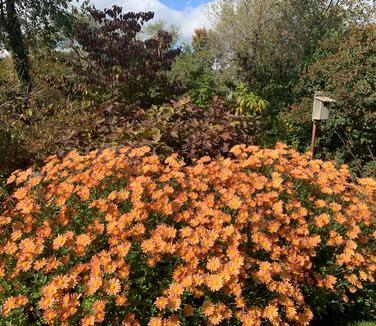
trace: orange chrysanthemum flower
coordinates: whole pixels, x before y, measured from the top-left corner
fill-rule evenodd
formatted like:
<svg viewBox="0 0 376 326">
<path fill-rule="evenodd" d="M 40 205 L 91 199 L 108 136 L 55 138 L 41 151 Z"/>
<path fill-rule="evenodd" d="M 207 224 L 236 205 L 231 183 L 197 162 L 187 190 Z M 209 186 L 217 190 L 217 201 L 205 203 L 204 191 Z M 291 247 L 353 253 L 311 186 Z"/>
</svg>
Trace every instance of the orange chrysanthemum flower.
<svg viewBox="0 0 376 326">
<path fill-rule="evenodd" d="M 91 326 L 95 325 L 95 316 L 91 315 L 84 317 L 81 321 L 81 325 L 84 326 Z"/>
<path fill-rule="evenodd" d="M 160 310 L 164 310 L 167 307 L 168 303 L 168 299 L 165 297 L 158 297 L 155 302 L 156 307 Z"/>
<path fill-rule="evenodd" d="M 57 316 L 57 312 L 52 310 L 47 310 L 43 312 L 43 317 L 46 322 L 46 323 L 51 324 L 52 324 L 55 319 Z"/>
<path fill-rule="evenodd" d="M 92 295 L 102 286 L 103 282 L 101 277 L 97 276 L 93 276 L 92 278 L 91 276 L 87 284 L 87 293 L 90 295 Z"/>
<path fill-rule="evenodd" d="M 221 266 L 221 262 L 219 258 L 218 257 L 214 257 L 209 259 L 206 266 L 207 266 L 208 270 L 214 272 L 218 270 Z"/>
<path fill-rule="evenodd" d="M 187 317 L 192 317 L 194 315 L 194 311 L 192 305 L 187 304 L 187 305 L 184 306 L 184 316 Z"/>
<path fill-rule="evenodd" d="M 148 326 L 162 326 L 163 324 L 162 319 L 159 317 L 152 317 L 148 323 Z"/>
<path fill-rule="evenodd" d="M 219 291 L 223 286 L 224 285 L 223 278 L 222 276 L 218 274 L 213 274 L 215 275 L 211 275 L 207 276 L 207 286 L 213 291 Z"/>
<path fill-rule="evenodd" d="M 273 322 L 274 321 L 278 318 L 278 308 L 274 305 L 269 304 L 267 307 L 265 307 L 263 315 L 264 315 L 264 317 Z"/>
<path fill-rule="evenodd" d="M 329 224 L 330 218 L 327 214 L 322 214 L 314 218 L 315 222 L 315 225 L 319 228 L 321 228 Z"/>
<path fill-rule="evenodd" d="M 117 295 L 115 303 L 117 303 L 115 304 L 119 306 L 123 306 L 125 305 L 127 301 L 127 297 L 124 295 Z"/>
<path fill-rule="evenodd" d="M 42 297 L 39 302 L 39 305 L 42 310 L 46 310 L 52 307 L 56 300 L 51 296 L 44 296 L 46 297 Z"/>
<path fill-rule="evenodd" d="M 111 278 L 107 283 L 105 288 L 105 292 L 109 295 L 114 295 L 118 294 L 121 290 L 121 284 L 119 280 L 120 279 L 115 278 Z"/>
<path fill-rule="evenodd" d="M 204 315 L 208 317 L 212 315 L 213 314 L 215 310 L 213 309 L 215 309 L 214 305 L 210 302 L 209 301 L 205 301 L 203 304 L 202 309 Z"/>
<path fill-rule="evenodd" d="M 96 313 L 103 312 L 105 310 L 106 302 L 105 300 L 96 300 L 93 304 L 92 308 L 95 314 Z"/>
<path fill-rule="evenodd" d="M 58 249 L 62 247 L 63 247 L 67 240 L 67 239 L 66 235 L 61 235 L 59 234 L 53 241 L 53 249 L 57 250 Z"/>
</svg>

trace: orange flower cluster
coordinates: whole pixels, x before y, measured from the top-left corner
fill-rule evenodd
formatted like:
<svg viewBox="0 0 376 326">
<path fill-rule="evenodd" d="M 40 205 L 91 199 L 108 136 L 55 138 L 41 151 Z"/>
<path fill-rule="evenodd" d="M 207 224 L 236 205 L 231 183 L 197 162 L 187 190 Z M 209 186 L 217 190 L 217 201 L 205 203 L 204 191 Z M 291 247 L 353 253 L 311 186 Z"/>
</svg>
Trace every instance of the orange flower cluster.
<svg viewBox="0 0 376 326">
<path fill-rule="evenodd" d="M 3 314 L 6 315 L 13 309 L 16 309 L 21 307 L 27 304 L 28 303 L 28 299 L 25 296 L 21 295 L 17 295 L 19 296 L 14 296 L 8 297 L 4 303 L 3 308 Z"/>
<path fill-rule="evenodd" d="M 154 293 L 154 314 L 148 321 L 149 325 L 180 325 L 182 318 L 200 318 L 210 325 L 218 325 L 224 321 L 238 320 L 245 325 L 260 325 L 266 321 L 274 325 L 308 325 L 313 316 L 303 292 L 303 287 L 333 292 L 345 300 L 369 282 L 375 282 L 376 256 L 370 245 L 376 238 L 375 212 L 376 180 L 363 178 L 352 184 L 347 166 L 337 169 L 332 162 L 313 160 L 279 143 L 275 149 L 261 149 L 255 146 L 239 145 L 230 150 L 235 157 L 215 160 L 205 157 L 188 167 L 173 154 L 163 162 L 146 147 L 135 148 L 108 149 L 82 156 L 73 151 L 64 158 L 50 157 L 40 171 L 16 171 L 7 182 L 17 184 L 17 189 L 5 202 L 0 217 L 0 284 L 9 284 L 0 291 L 3 318 L 8 318 L 15 311 L 37 310 L 49 325 L 93 325 L 97 323 L 131 325 L 139 325 L 143 317 L 134 312 L 129 295 L 135 291 L 132 287 L 132 253 L 138 245 L 150 269 L 165 262 L 175 261 L 169 285 L 160 293 Z"/>
</svg>

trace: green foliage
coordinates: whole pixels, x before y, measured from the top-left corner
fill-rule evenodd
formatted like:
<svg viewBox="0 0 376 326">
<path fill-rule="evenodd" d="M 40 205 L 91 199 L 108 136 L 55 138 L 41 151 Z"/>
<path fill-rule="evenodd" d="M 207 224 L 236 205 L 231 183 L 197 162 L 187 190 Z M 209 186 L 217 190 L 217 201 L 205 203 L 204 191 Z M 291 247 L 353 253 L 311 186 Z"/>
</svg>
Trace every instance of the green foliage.
<svg viewBox="0 0 376 326">
<path fill-rule="evenodd" d="M 1 205 L 4 199 L 9 195 L 6 186 L 7 174 L 6 174 L 0 170 L 0 205 Z"/>
<path fill-rule="evenodd" d="M 2 105 L 17 96 L 17 77 L 14 73 L 13 67 L 13 63 L 12 59 L 8 56 L 9 57 L 0 57 L 0 105 Z"/>
<path fill-rule="evenodd" d="M 240 84 L 240 85 L 236 87 L 235 91 L 230 94 L 229 99 L 230 101 L 234 101 L 236 109 L 235 110 L 236 114 L 243 114 L 248 115 L 254 117 L 263 113 L 268 106 L 268 102 L 264 100 L 259 96 L 258 96 L 250 90 L 248 86 L 244 84 Z"/>
<path fill-rule="evenodd" d="M 372 3 L 365 0 L 326 1 L 316 0 L 305 1 L 287 0 L 278 1 L 272 0 L 242 0 L 238 1 L 225 0 L 214 3 L 212 11 L 215 18 L 215 24 L 209 35 L 211 43 L 211 51 L 223 70 L 232 70 L 259 95 L 270 102 L 270 113 L 274 116 L 285 103 L 291 103 L 291 96 L 293 87 L 298 81 L 298 77 L 303 68 L 313 60 L 313 56 L 323 39 L 335 32 L 343 30 L 345 24 L 363 22 L 372 19 Z"/>
<path fill-rule="evenodd" d="M 96 109 L 100 102 L 97 97 L 91 94 L 92 90 L 81 83 L 70 67 L 61 63 L 61 58 L 67 58 L 65 53 L 50 51 L 44 51 L 31 56 L 31 64 L 35 87 L 27 96 L 17 87 L 17 79 L 12 68 L 12 59 L 8 57 L 0 61 L 0 153 L 0 171 L 8 173 L 16 169 L 23 168 L 42 161 L 48 156 L 55 153 L 58 149 L 55 142 L 72 129 L 78 129 Z"/>
<path fill-rule="evenodd" d="M 216 94 L 215 87 L 215 83 L 212 75 L 208 73 L 209 74 L 204 74 L 198 78 L 197 83 L 198 83 L 197 88 L 194 88 L 190 91 L 188 93 L 192 99 L 192 100 L 196 105 L 201 106 L 201 107 L 206 105 Z"/>
<path fill-rule="evenodd" d="M 29 46 L 36 44 L 38 39 L 42 39 L 45 43 L 54 46 L 64 37 L 72 31 L 74 10 L 68 9 L 68 4 L 73 0 L 56 0 L 52 1 L 48 0 L 33 1 L 23 0 L 9 0 L 5 1 L 0 1 L 0 50 L 7 49 L 12 56 L 15 70 L 20 82 L 28 92 L 32 85 L 32 77 L 30 73 Z"/>
<path fill-rule="evenodd" d="M 209 47 L 209 43 L 208 32 L 204 29 L 196 29 L 193 37 L 192 44 L 184 46 L 181 54 L 176 60 L 169 75 L 171 80 L 179 84 L 180 88 L 180 94 L 190 96 L 195 104 L 202 106 L 206 105 L 214 96 L 221 96 L 225 97 L 228 93 L 233 84 L 228 81 L 226 75 L 220 70 L 216 69 L 215 62 L 215 58 Z"/>
<path fill-rule="evenodd" d="M 169 24 L 165 21 L 161 19 L 159 19 L 154 22 L 150 22 L 147 24 L 145 26 L 141 31 L 142 37 L 145 39 L 157 38 L 159 32 L 167 32 L 172 36 L 171 47 L 171 48 L 175 48 L 177 47 L 179 42 L 180 42 L 181 34 L 180 30 L 178 26 L 173 24 Z"/>
<path fill-rule="evenodd" d="M 311 305 L 315 307 L 315 312 L 318 317 L 313 325 L 313 326 L 326 324 L 337 325 L 347 325 L 348 322 L 352 320 L 370 320 L 376 318 L 376 300 L 376 288 L 374 282 L 370 282 L 367 286 L 360 290 L 356 295 L 352 295 L 349 299 L 351 304 L 340 303 L 337 296 L 332 294 L 330 295 L 321 291 L 315 291 L 312 289 L 307 289 L 307 294 L 309 291 L 309 301 Z"/>
<path fill-rule="evenodd" d="M 365 175 L 376 175 L 376 118 L 375 114 L 376 100 L 375 90 L 376 78 L 375 74 L 376 66 L 375 54 L 376 48 L 376 24 L 370 24 L 363 27 L 353 27 L 341 35 L 336 35 L 326 40 L 320 50 L 316 55 L 316 62 L 309 66 L 296 89 L 296 97 L 300 99 L 287 110 L 280 114 L 279 119 L 285 130 L 286 139 L 291 143 L 297 143 L 299 148 L 303 150 L 309 145 L 310 139 L 312 103 L 314 90 L 325 90 L 338 100 L 335 106 L 331 106 L 329 119 L 319 124 L 317 143 L 317 156 L 326 159 L 335 159 L 340 163 L 348 163 L 354 172 Z"/>
</svg>

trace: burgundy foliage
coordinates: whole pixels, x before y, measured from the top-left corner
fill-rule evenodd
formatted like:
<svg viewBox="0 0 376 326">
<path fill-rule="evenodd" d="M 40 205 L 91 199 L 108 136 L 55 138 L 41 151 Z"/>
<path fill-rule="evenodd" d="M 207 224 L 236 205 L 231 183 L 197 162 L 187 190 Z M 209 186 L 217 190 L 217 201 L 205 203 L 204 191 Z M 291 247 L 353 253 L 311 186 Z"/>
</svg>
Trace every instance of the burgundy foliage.
<svg viewBox="0 0 376 326">
<path fill-rule="evenodd" d="M 94 149 L 117 145 L 129 144 L 139 146 L 148 144 L 157 154 L 166 155 L 176 152 L 188 162 L 206 155 L 213 157 L 220 155 L 226 156 L 233 145 L 242 143 L 249 144 L 254 144 L 259 129 L 256 123 L 247 117 L 231 113 L 220 98 L 214 98 L 206 107 L 197 107 L 188 97 L 178 101 L 174 101 L 170 104 L 146 111 L 140 108 L 132 107 L 125 108 L 119 103 L 113 103 L 108 105 L 94 115 L 89 125 L 82 126 L 77 131 L 69 130 L 63 139 L 59 141 L 61 146 L 65 150 L 77 149 L 81 152 L 87 152 Z"/>
<path fill-rule="evenodd" d="M 114 5 L 111 9 L 99 10 L 94 8 L 90 8 L 91 22 L 79 24 L 77 31 L 77 40 L 81 48 L 85 53 L 86 63 L 81 72 L 87 77 L 87 81 L 105 87 L 113 89 L 115 96 L 129 102 L 137 101 L 143 105 L 162 103 L 167 97 L 171 97 L 172 86 L 164 73 L 170 70 L 176 56 L 180 53 L 180 49 L 171 49 L 172 37 L 168 32 L 159 32 L 156 37 L 144 40 L 139 37 L 142 26 L 154 17 L 154 12 L 122 13 L 122 8 Z"/>
</svg>

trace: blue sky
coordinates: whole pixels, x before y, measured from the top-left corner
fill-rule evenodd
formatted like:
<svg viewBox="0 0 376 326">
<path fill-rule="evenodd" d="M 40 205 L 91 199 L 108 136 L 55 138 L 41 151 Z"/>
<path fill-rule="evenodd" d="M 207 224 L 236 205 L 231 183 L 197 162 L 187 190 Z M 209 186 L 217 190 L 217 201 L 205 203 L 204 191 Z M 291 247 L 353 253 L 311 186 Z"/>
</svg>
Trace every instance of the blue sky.
<svg viewBox="0 0 376 326">
<path fill-rule="evenodd" d="M 184 39 L 190 39 L 193 33 L 196 28 L 206 27 L 210 26 L 208 5 L 216 0 L 91 0 L 92 3 L 98 8 L 102 9 L 111 7 L 114 3 L 122 7 L 124 11 L 154 11 L 155 15 L 155 19 L 161 19 L 165 21 L 169 24 L 173 24 L 179 27 L 181 34 Z"/>
<path fill-rule="evenodd" d="M 185 0 L 162 0 L 161 2 L 167 6 L 172 9 L 181 10 L 187 7 L 197 7 L 201 5 L 210 2 L 207 0 L 193 0 L 189 1 Z"/>
</svg>

